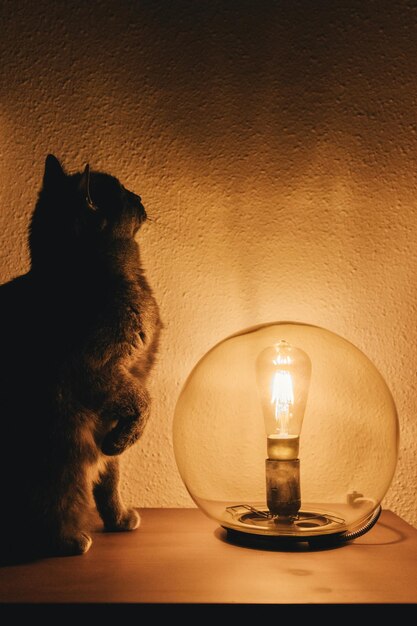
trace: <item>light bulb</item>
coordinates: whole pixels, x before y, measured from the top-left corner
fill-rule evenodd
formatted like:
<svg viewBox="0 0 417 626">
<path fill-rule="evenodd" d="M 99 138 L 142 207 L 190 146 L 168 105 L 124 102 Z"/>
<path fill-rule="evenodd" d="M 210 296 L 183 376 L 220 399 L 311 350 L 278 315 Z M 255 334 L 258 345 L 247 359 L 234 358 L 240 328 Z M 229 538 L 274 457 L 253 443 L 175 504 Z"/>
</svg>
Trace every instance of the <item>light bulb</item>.
<svg viewBox="0 0 417 626">
<path fill-rule="evenodd" d="M 266 462 L 267 500 L 269 510 L 275 515 L 286 517 L 295 517 L 300 507 L 299 463 L 299 441 L 307 400 L 311 374 L 311 361 L 306 353 L 285 341 L 281 340 L 263 350 L 257 358 L 256 368 L 258 387 L 264 416 L 267 439 L 267 448 L 268 458 Z"/>
</svg>

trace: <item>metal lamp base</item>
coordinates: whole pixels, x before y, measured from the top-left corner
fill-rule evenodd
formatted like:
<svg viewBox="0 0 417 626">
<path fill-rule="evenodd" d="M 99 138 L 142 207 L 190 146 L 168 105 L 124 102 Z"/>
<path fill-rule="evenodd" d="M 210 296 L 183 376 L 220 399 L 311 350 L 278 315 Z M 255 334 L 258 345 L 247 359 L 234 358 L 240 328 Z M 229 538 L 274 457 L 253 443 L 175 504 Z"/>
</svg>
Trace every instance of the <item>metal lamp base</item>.
<svg viewBox="0 0 417 626">
<path fill-rule="evenodd" d="M 259 547 L 267 549 L 287 549 L 296 544 L 308 544 L 311 549 L 326 549 L 342 545 L 361 536 L 370 530 L 376 523 L 381 512 L 381 506 L 377 507 L 365 522 L 355 528 L 348 529 L 344 519 L 339 517 L 332 513 L 318 512 L 301 510 L 296 517 L 292 519 L 284 518 L 274 515 L 268 510 L 255 508 L 249 505 L 244 504 L 228 507 L 226 510 L 233 519 L 233 527 L 223 526 L 228 534 L 228 538 L 231 542 L 252 547 Z M 237 524 L 242 528 L 236 528 Z"/>
<path fill-rule="evenodd" d="M 343 537 L 344 532 L 320 535 L 304 535 L 306 536 L 290 535 L 280 536 L 249 533 L 230 528 L 226 528 L 228 541 L 234 544 L 248 547 L 272 550 L 286 550 L 296 547 L 308 546 L 311 549 L 319 550 L 320 549 L 328 549 L 340 546 L 346 544 L 346 540 Z"/>
<path fill-rule="evenodd" d="M 269 549 L 281 549 L 305 542 L 314 549 L 333 547 L 342 543 L 345 530 L 344 521 L 341 519 L 310 511 L 300 511 L 295 519 L 277 518 L 268 511 L 257 510 L 247 506 L 247 510 L 236 517 L 236 521 L 246 526 L 247 530 L 238 530 L 234 528 L 226 528 L 229 540 L 233 543 L 255 547 L 261 547 Z"/>
</svg>

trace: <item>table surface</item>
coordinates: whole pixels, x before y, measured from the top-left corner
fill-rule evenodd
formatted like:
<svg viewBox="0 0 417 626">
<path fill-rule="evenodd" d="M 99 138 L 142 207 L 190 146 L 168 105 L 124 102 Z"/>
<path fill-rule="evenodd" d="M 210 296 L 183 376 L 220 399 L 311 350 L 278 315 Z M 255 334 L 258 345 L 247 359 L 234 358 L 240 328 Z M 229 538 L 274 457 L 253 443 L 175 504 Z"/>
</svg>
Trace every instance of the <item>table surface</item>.
<svg viewBox="0 0 417 626">
<path fill-rule="evenodd" d="M 266 550 L 237 546 L 227 541 L 226 532 L 196 509 L 146 509 L 141 511 L 142 523 L 138 530 L 130 533 L 94 533 L 92 547 L 86 556 L 51 558 L 36 562 L 0 568 L 0 602 L 63 603 L 105 602 L 192 603 L 405 603 L 417 602 L 417 530 L 389 511 L 384 511 L 375 527 L 367 534 L 351 543 L 330 550 L 310 551 L 305 543 L 286 551 Z"/>
</svg>

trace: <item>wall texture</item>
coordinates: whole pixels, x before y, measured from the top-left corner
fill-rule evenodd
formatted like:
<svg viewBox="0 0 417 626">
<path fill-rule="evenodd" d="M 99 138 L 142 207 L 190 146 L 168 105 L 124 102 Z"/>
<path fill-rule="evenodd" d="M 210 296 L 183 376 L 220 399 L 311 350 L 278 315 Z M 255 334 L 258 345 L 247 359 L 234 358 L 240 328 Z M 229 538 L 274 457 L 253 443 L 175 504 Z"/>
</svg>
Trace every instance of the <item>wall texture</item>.
<svg viewBox="0 0 417 626">
<path fill-rule="evenodd" d="M 40 184 L 45 154 L 55 152 L 73 172 L 89 161 L 94 168 L 108 170 L 141 195 L 150 215 L 157 219 L 139 234 L 144 262 L 161 307 L 165 328 L 151 391 L 154 397 L 153 417 L 142 440 L 124 458 L 123 490 L 128 500 L 140 506 L 187 506 L 191 504 L 176 470 L 171 443 L 171 426 L 175 403 L 184 380 L 196 361 L 221 338 L 248 326 L 284 318 L 327 327 L 357 345 L 373 361 L 387 381 L 397 405 L 401 431 L 399 465 L 384 504 L 417 526 L 417 453 L 416 386 L 417 340 L 417 167 L 417 58 L 416 54 L 417 16 L 414 2 L 357 1 L 317 2 L 294 0 L 161 0 L 69 2 L 5 0 L 0 4 L 0 195 L 1 281 L 28 270 L 27 226 Z"/>
</svg>

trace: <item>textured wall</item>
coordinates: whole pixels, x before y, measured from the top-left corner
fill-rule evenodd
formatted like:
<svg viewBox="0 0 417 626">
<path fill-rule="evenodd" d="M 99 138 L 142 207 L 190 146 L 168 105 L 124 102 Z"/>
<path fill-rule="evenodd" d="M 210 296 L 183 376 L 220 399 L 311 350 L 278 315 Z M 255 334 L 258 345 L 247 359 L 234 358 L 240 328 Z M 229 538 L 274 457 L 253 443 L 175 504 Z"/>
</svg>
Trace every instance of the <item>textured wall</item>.
<svg viewBox="0 0 417 626">
<path fill-rule="evenodd" d="M 417 446 L 416 396 L 417 316 L 416 120 L 417 60 L 415 49 L 417 18 L 414 2 L 350 1 L 331 2 L 244 0 L 160 0 L 73 2 L 4 0 L 0 5 L 0 133 L 1 281 L 28 270 L 26 228 L 39 186 L 46 152 L 54 151 L 72 172 L 89 163 L 114 174 L 141 195 L 156 224 L 147 225 L 140 237 L 145 265 L 161 306 L 165 329 L 151 391 L 155 397 L 153 417 L 141 442 L 125 455 L 123 491 L 130 501 L 141 506 L 187 506 L 191 504 L 177 473 L 171 445 L 171 423 L 178 392 L 192 366 L 216 341 L 242 328 L 271 320 L 288 319 L 322 325 L 355 343 L 377 365 L 393 393 L 399 412 L 401 438 L 398 470 L 385 504 L 416 526 Z"/>
</svg>

